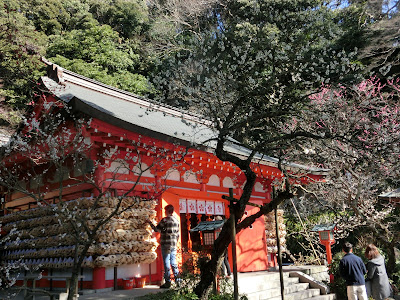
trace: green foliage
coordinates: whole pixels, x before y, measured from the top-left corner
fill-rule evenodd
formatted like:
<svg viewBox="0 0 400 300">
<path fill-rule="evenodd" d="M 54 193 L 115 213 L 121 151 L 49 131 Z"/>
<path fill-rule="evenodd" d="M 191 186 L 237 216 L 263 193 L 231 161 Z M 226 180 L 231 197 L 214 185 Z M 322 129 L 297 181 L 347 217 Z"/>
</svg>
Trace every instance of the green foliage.
<svg viewBox="0 0 400 300">
<path fill-rule="evenodd" d="M 180 293 L 178 290 L 171 289 L 167 291 L 154 294 L 149 294 L 145 296 L 139 297 L 136 299 L 143 300 L 195 300 L 199 298 L 194 294 L 193 293 L 187 294 Z"/>
<path fill-rule="evenodd" d="M 31 21 L 35 27 L 37 31 L 43 32 L 47 35 L 58 35 L 73 29 L 84 28 L 86 23 L 93 23 L 94 19 L 88 11 L 89 10 L 89 6 L 86 1 L 74 0 L 63 1 L 57 0 L 36 0 L 32 1 L 28 0 L 20 0 L 21 6 L 21 11 L 27 19 Z"/>
<path fill-rule="evenodd" d="M 107 71 L 97 64 L 93 62 L 94 63 L 88 63 L 82 60 L 70 60 L 64 57 L 58 55 L 55 57 L 51 58 L 51 61 L 62 66 L 67 69 L 87 77 L 124 90 L 132 92 L 139 95 L 142 95 L 146 93 L 150 90 L 149 85 L 147 79 L 143 75 L 137 74 L 132 73 L 127 71 L 121 71 L 108 74 Z"/>
<path fill-rule="evenodd" d="M 397 259 L 395 266 L 394 271 L 392 278 L 393 278 L 393 283 L 398 292 L 399 290 L 400 292 L 400 259 Z"/>
<path fill-rule="evenodd" d="M 155 294 L 149 294 L 143 297 L 139 297 L 140 300 L 157 300 L 155 299 L 164 300 L 171 300 L 169 299 L 176 300 L 194 300 L 199 299 L 197 295 L 193 293 L 193 288 L 194 284 L 198 281 L 198 276 L 191 274 L 183 274 L 181 278 L 182 282 L 179 288 L 175 286 L 167 291 Z"/>
<path fill-rule="evenodd" d="M 344 279 L 340 276 L 339 267 L 340 260 L 341 260 L 344 254 L 345 253 L 338 253 L 333 256 L 332 262 L 330 266 L 329 273 L 334 275 L 334 281 L 331 283 L 329 285 L 331 292 L 336 294 L 337 299 L 347 299 L 346 283 Z"/>
<path fill-rule="evenodd" d="M 32 1 L 24 0 L 0 0 L 0 96 L 15 109 L 24 109 L 27 102 L 32 100 L 34 91 L 32 88 L 44 71 L 44 64 L 40 62 L 40 56 L 45 55 L 51 61 L 80 74 L 119 88 L 138 94 L 143 95 L 152 91 L 146 77 L 151 67 L 148 56 L 143 50 L 142 40 L 146 39 L 145 35 L 147 30 L 149 21 L 146 3 L 142 1 L 125 1 L 49 0 L 36 0 Z M 91 15 L 99 10 L 99 5 L 104 14 Z M 125 40 L 118 34 L 118 30 L 123 37 L 130 38 Z M 3 117 L 6 121 L 13 118 Z"/>
<path fill-rule="evenodd" d="M 154 294 L 149 294 L 145 296 L 139 297 L 137 298 L 140 300 L 195 300 L 199 299 L 197 295 L 192 292 L 184 291 L 180 289 L 171 289 L 167 291 Z M 208 298 L 210 300 L 232 300 L 234 299 L 233 294 L 222 293 L 220 294 L 210 294 Z M 241 295 L 239 297 L 240 300 L 247 300 L 247 296 Z"/>
<path fill-rule="evenodd" d="M 194 288 L 199 281 L 200 280 L 200 276 L 191 272 L 183 272 L 179 275 L 181 276 L 180 280 L 181 280 L 179 287 L 173 284 L 172 288 L 167 291 L 155 294 L 149 294 L 137 299 L 144 300 L 196 300 L 200 298 L 193 292 Z M 233 283 L 231 279 L 221 278 L 219 280 L 219 293 L 211 293 L 207 296 L 209 300 L 233 300 Z M 239 298 L 241 300 L 247 300 L 247 297 L 244 295 L 240 295 Z M 201 261 L 197 263 L 201 263 L 207 258 L 203 255 Z"/>
<path fill-rule="evenodd" d="M 107 84 L 113 86 L 135 93 L 142 95 L 150 90 L 146 79 L 143 75 L 135 73 L 135 68 L 139 63 L 139 57 L 129 45 L 122 42 L 117 33 L 108 25 L 97 26 L 93 25 L 86 29 L 82 30 L 72 30 L 61 37 L 57 36 L 52 36 L 47 52 L 50 60 L 72 71 Z"/>
<path fill-rule="evenodd" d="M 370 16 L 366 13 L 365 8 L 365 3 L 356 1 L 351 5 L 347 6 L 340 10 L 336 10 L 335 15 L 335 21 L 340 24 L 342 28 L 347 28 L 343 32 L 343 34 L 340 38 L 338 44 L 345 48 L 350 50 L 352 49 L 366 47 L 366 40 L 363 35 L 368 28 L 367 24 L 371 23 Z"/>
<path fill-rule="evenodd" d="M 121 36 L 125 38 L 131 38 L 139 36 L 145 33 L 148 29 L 149 23 L 147 6 L 145 1 L 141 0 L 133 0 L 129 1 L 119 0 L 112 1 L 92 0 L 90 10 L 95 18 L 102 24 L 108 24 L 115 30 L 120 33 Z"/>
<path fill-rule="evenodd" d="M 47 35 L 58 33 L 60 33 L 67 23 L 68 23 L 69 15 L 65 10 L 60 0 L 21 0 L 20 3 L 26 18 L 31 21 L 32 21 L 36 29 L 37 30 L 46 34 Z"/>
<path fill-rule="evenodd" d="M 52 36 L 47 51 L 47 56 L 51 58 L 57 54 L 65 57 L 69 59 L 79 59 L 89 63 L 91 62 L 95 62 L 104 69 L 114 71 L 133 67 L 134 63 L 138 58 L 125 44 L 121 44 L 117 33 L 111 29 L 109 25 L 97 26 L 94 25 L 84 30 L 73 30 L 61 36 Z"/>
<path fill-rule="evenodd" d="M 89 6 L 87 1 L 75 0 L 62 0 L 62 4 L 65 10 L 69 15 L 68 23 L 67 23 L 65 28 L 62 28 L 65 30 L 82 29 L 86 28 L 89 24 L 95 24 L 94 19 L 89 11 Z"/>
<path fill-rule="evenodd" d="M 0 113 L 0 125 L 7 124 L 8 124 L 14 127 L 18 126 L 22 120 L 22 115 L 17 111 L 11 111 L 7 113 Z M 0 89 L 0 97 L 1 95 L 2 89 L 1 91 Z"/>
<path fill-rule="evenodd" d="M 46 40 L 46 36 L 39 32 L 35 31 L 30 21 L 26 19 L 20 11 L 20 7 L 17 1 L 0 1 L 0 95 L 4 97 L 6 103 L 10 104 L 17 108 L 24 108 L 26 102 L 33 98 L 33 87 L 44 67 L 40 62 L 40 56 L 43 51 Z"/>
<path fill-rule="evenodd" d="M 286 206 L 287 213 L 285 213 L 284 218 L 287 232 L 286 241 L 286 247 L 295 257 L 299 256 L 307 261 L 315 261 L 314 253 L 310 249 L 310 243 L 313 243 L 315 249 L 321 249 L 323 254 L 325 254 L 325 250 L 321 248 L 318 235 L 316 232 L 311 232 L 312 227 L 317 224 L 332 223 L 335 217 L 333 213 L 321 211 L 321 206 L 319 212 L 312 212 L 312 208 L 308 207 L 308 212 L 301 212 L 302 217 L 303 227 L 298 217 L 294 212 L 290 213 L 290 206 Z M 320 258 L 325 259 L 325 256 Z"/>
<path fill-rule="evenodd" d="M 304 256 L 309 254 L 301 245 L 308 242 L 303 234 L 300 233 L 304 231 L 304 230 L 301 224 L 296 216 L 289 215 L 285 214 L 284 218 L 287 232 L 288 233 L 286 237 L 286 246 L 289 251 L 294 255 L 301 254 Z"/>
</svg>

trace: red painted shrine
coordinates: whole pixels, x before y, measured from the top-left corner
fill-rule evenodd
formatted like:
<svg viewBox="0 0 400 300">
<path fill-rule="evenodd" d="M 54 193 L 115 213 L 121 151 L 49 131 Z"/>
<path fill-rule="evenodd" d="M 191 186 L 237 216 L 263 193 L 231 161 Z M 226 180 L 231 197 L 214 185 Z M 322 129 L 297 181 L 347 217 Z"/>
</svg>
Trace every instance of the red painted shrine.
<svg viewBox="0 0 400 300">
<path fill-rule="evenodd" d="M 99 154 L 109 153 L 109 159 L 103 160 L 104 167 L 96 169 L 96 184 L 116 196 L 121 195 L 130 190 L 129 196 L 144 199 L 156 198 L 156 221 L 161 220 L 164 206 L 171 203 L 175 208 L 175 216 L 180 220 L 181 230 L 178 254 L 182 263 L 193 258 L 194 254 L 203 251 L 207 252 L 215 238 L 216 230 L 192 232 L 188 231 L 202 221 L 210 221 L 220 216 L 224 219 L 229 217 L 228 203 L 222 199 L 222 195 L 228 195 L 229 188 L 233 188 L 234 197 L 238 198 L 242 193 L 245 177 L 238 168 L 230 163 L 220 161 L 213 153 L 213 143 L 207 142 L 213 134 L 206 121 L 197 116 L 187 114 L 172 107 L 164 107 L 134 95 L 91 80 L 49 63 L 48 76 L 42 78 L 41 82 L 47 91 L 33 107 L 34 115 L 38 118 L 51 108 L 68 105 L 75 114 L 80 114 L 91 119 L 83 127 L 83 135 L 88 146 L 87 156 L 91 162 L 99 160 Z M 82 286 L 86 288 L 100 289 L 114 286 L 114 278 L 134 277 L 137 273 L 147 277 L 147 282 L 160 282 L 162 277 L 162 264 L 160 250 L 156 249 L 157 258 L 141 260 L 146 262 L 122 264 L 117 267 L 92 265 L 83 269 L 84 280 Z M 265 218 L 259 218 L 251 227 L 240 232 L 237 237 L 238 272 L 265 270 L 277 263 L 268 251 Z M 260 158 L 254 165 L 254 169 L 258 176 L 250 202 L 258 204 L 268 203 L 270 199 L 272 181 L 281 178 L 282 174 L 277 167 L 277 161 L 272 158 Z M 77 184 L 66 175 L 62 192 L 63 200 L 77 200 L 94 195 L 99 192 L 87 183 Z M 11 212 L 28 210 L 37 207 L 31 198 L 22 193 L 5 191 L 6 195 L 3 207 L 5 216 Z M 45 199 L 50 200 L 59 196 L 58 183 L 53 180 L 53 175 L 43 174 L 39 184 L 46 189 Z M 325 174 L 325 170 L 307 168 L 299 165 L 291 165 L 290 168 L 302 170 L 308 179 L 319 179 Z M 133 153 L 140 153 L 140 170 L 145 170 L 140 177 L 134 168 L 139 168 L 139 161 L 132 160 L 127 168 L 124 164 L 125 158 Z M 229 150 L 236 155 L 246 156 L 246 149 L 231 144 Z M 72 129 L 72 124 L 65 123 L 59 132 L 61 138 L 66 131 Z M 258 207 L 248 206 L 245 214 L 250 215 L 257 211 Z M 74 173 L 74 167 L 70 162 L 66 167 L 67 172 Z M 14 162 L 23 162 L 23 157 L 15 154 Z M 26 127 L 21 133 L 30 133 Z M 152 238 L 159 237 L 154 233 Z M 305 185 L 307 179 L 302 179 Z M 190 145 L 202 145 L 197 147 Z"/>
</svg>

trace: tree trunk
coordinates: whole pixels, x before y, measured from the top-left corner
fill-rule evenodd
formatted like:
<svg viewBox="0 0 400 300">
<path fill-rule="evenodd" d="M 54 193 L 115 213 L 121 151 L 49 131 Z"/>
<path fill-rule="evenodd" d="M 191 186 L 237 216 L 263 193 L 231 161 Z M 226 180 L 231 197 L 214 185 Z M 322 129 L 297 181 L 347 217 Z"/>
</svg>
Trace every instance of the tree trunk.
<svg viewBox="0 0 400 300">
<path fill-rule="evenodd" d="M 215 241 L 210 261 L 209 261 L 202 267 L 201 272 L 201 279 L 193 291 L 199 296 L 200 299 L 204 300 L 208 299 L 208 295 L 211 289 L 214 278 L 217 273 L 218 267 L 218 262 L 222 262 L 221 261 L 226 249 L 231 242 L 230 232 L 231 230 L 230 222 L 226 222 L 223 227 L 216 241 Z"/>
<path fill-rule="evenodd" d="M 285 190 L 281 191 L 271 202 L 262 206 L 258 212 L 241 220 L 244 214 L 246 207 L 250 200 L 257 177 L 250 165 L 255 151 L 245 160 L 239 158 L 230 154 L 224 150 L 224 142 L 225 140 L 223 136 L 218 141 L 216 151 L 216 156 L 223 161 L 228 161 L 233 163 L 239 167 L 242 170 L 246 177 L 246 182 L 243 188 L 243 192 L 237 203 L 230 205 L 234 205 L 233 211 L 235 215 L 235 220 L 236 234 L 248 227 L 255 222 L 256 219 L 273 210 L 282 202 L 293 197 L 293 195 L 290 191 L 290 184 L 287 179 L 285 183 Z M 201 271 L 201 277 L 199 282 L 194 289 L 195 294 L 202 300 L 206 300 L 211 288 L 217 271 L 218 263 L 224 254 L 227 248 L 232 241 L 231 233 L 232 231 L 231 222 L 225 222 L 220 234 L 214 243 L 211 258 L 211 260 L 204 265 Z M 241 219 L 240 223 L 237 222 Z"/>
<path fill-rule="evenodd" d="M 79 290 L 78 289 L 78 279 L 80 266 L 76 265 L 72 268 L 72 272 L 70 281 L 70 285 L 68 293 L 68 300 L 76 300 L 75 295 L 75 291 Z"/>
<path fill-rule="evenodd" d="M 75 246 L 75 258 L 72 270 L 70 282 L 70 286 L 68 292 L 68 300 L 76 300 L 75 296 L 75 292 L 78 291 L 78 284 L 80 272 L 84 259 L 88 251 L 89 246 L 93 241 L 95 236 L 91 235 L 90 235 L 86 241 L 81 245 L 78 242 Z M 80 251 L 79 250 L 81 246 L 84 248 Z"/>
<path fill-rule="evenodd" d="M 232 241 L 230 233 L 231 231 L 231 222 L 226 222 L 223 227 L 221 232 L 214 244 L 211 259 L 210 261 L 206 263 L 201 271 L 201 279 L 194 290 L 195 294 L 202 300 L 206 300 L 211 288 L 216 271 L 217 273 L 218 262 L 224 254 L 227 248 Z M 236 231 L 237 233 L 253 224 L 256 219 L 272 211 L 281 203 L 285 200 L 291 199 L 293 196 L 289 189 L 289 185 L 288 183 L 286 190 L 279 192 L 271 202 L 261 207 L 259 212 L 245 218 L 238 224 L 236 220 Z M 235 206 L 237 221 L 243 215 L 246 204 L 237 203 Z M 250 194 L 244 197 L 250 199 Z M 242 193 L 241 202 L 244 198 Z M 249 203 L 247 199 L 245 203 Z M 244 209 L 239 209 L 239 207 Z M 241 213 L 237 212 L 241 211 Z"/>
<path fill-rule="evenodd" d="M 392 238 L 394 239 L 388 244 L 384 246 L 387 247 L 388 260 L 386 266 L 389 277 L 391 278 L 394 272 L 395 272 L 396 262 L 396 253 L 395 251 L 397 243 L 398 245 L 398 241 L 396 238 Z"/>
</svg>

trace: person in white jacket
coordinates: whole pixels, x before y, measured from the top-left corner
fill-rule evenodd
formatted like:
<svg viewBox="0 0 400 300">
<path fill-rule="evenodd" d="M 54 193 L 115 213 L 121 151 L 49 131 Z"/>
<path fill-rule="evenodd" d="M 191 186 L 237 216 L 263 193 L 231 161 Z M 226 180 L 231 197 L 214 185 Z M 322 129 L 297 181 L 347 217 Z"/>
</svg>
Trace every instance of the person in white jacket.
<svg viewBox="0 0 400 300">
<path fill-rule="evenodd" d="M 366 285 L 368 297 L 372 296 L 376 300 L 384 300 L 392 295 L 392 291 L 390 283 L 387 274 L 385 266 L 385 261 L 383 257 L 379 252 L 376 246 L 370 243 L 366 248 L 365 253 L 365 257 L 369 260 L 367 263 L 367 272 Z"/>
</svg>

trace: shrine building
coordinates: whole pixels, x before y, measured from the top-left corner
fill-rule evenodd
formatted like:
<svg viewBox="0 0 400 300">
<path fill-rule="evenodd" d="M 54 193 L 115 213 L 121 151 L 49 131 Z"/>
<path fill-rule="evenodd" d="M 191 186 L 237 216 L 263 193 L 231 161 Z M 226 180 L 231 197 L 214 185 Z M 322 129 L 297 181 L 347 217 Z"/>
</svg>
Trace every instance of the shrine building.
<svg viewBox="0 0 400 300">
<path fill-rule="evenodd" d="M 221 197 L 229 194 L 229 188 L 233 189 L 234 197 L 239 198 L 246 179 L 240 169 L 228 162 L 221 161 L 214 155 L 215 143 L 213 139 L 216 135 L 208 121 L 197 115 L 172 107 L 153 102 L 125 91 L 114 88 L 79 75 L 46 61 L 49 73 L 40 79 L 41 89 L 45 91 L 32 107 L 31 116 L 40 119 L 48 110 L 68 107 L 73 114 L 90 121 L 84 123 L 82 131 L 86 145 L 91 145 L 88 151 L 86 165 L 90 169 L 101 156 L 103 167 L 96 168 L 95 177 L 97 185 L 114 197 L 128 193 L 129 197 L 146 200 L 155 199 L 154 206 L 143 207 L 154 211 L 155 222 L 162 219 L 165 205 L 172 204 L 175 208 L 175 216 L 180 222 L 181 231 L 178 252 L 178 257 L 181 265 L 191 261 L 202 253 L 209 251 L 225 219 L 229 218 L 228 202 Z M 85 263 L 81 273 L 84 277 L 81 283 L 80 288 L 101 289 L 115 286 L 115 279 L 120 285 L 122 278 L 140 275 L 146 277 L 148 283 L 160 283 L 163 274 L 161 252 L 153 242 L 159 236 L 153 233 L 137 235 L 132 228 L 129 240 L 125 236 L 124 245 L 137 245 L 128 251 L 137 255 L 124 256 L 123 250 L 103 252 L 93 251 Z M 273 246 L 267 244 L 266 221 L 262 216 L 252 226 L 236 234 L 238 272 L 247 272 L 265 270 L 276 265 Z M 38 235 L 33 246 L 28 245 L 33 241 L 26 237 L 26 241 L 4 252 L 1 260 L 12 263 L 18 256 L 25 255 L 27 264 L 41 263 L 46 274 L 62 274 L 69 261 L 68 245 L 53 244 L 43 241 L 44 236 Z M 7 229 L 15 225 L 22 230 L 28 228 L 23 223 L 35 223 L 39 230 L 51 225 L 53 230 L 56 225 L 40 223 L 38 212 L 42 209 L 28 195 L 16 190 L 3 190 L 2 221 Z M 250 201 L 261 205 L 270 201 L 273 181 L 282 178 L 283 174 L 278 168 L 278 159 L 256 154 L 252 168 L 258 176 Z M 81 201 L 99 193 L 92 185 L 82 181 L 77 184 L 71 177 L 78 176 L 74 164 L 68 163 L 64 169 L 62 197 L 64 201 Z M 36 177 L 25 183 L 26 190 L 33 191 L 39 187 L 46 192 L 43 197 L 52 203 L 57 203 L 60 190 L 55 178 L 57 172 L 42 174 L 37 172 Z M 307 184 L 309 180 L 322 180 L 328 171 L 295 164 L 287 164 L 288 170 L 300 171 L 307 175 L 298 180 L 302 184 Z M 232 143 L 225 148 L 231 153 L 244 158 L 249 154 L 249 150 Z M 133 159 L 129 167 L 124 166 L 124 159 L 129 155 L 140 152 L 142 156 L 134 166 Z M 106 237 L 98 243 L 99 247 L 109 244 L 117 245 L 119 240 L 115 236 L 112 242 Z M 258 207 L 248 206 L 244 215 L 250 215 L 258 211 Z M 141 217 L 132 213 L 127 219 L 132 224 Z M 60 135 L 72 128 L 72 124 L 62 124 L 68 128 L 59 128 Z M 124 257 L 126 263 L 115 262 L 115 257 Z M 29 125 L 18 133 L 29 134 Z M 23 157 L 17 156 L 15 161 L 23 162 Z M 104 153 L 109 153 L 110 160 L 104 159 Z M 140 246 L 141 241 L 149 246 Z M 100 256 L 106 263 L 98 261 Z M 137 168 L 143 171 L 138 175 Z"/>
</svg>

